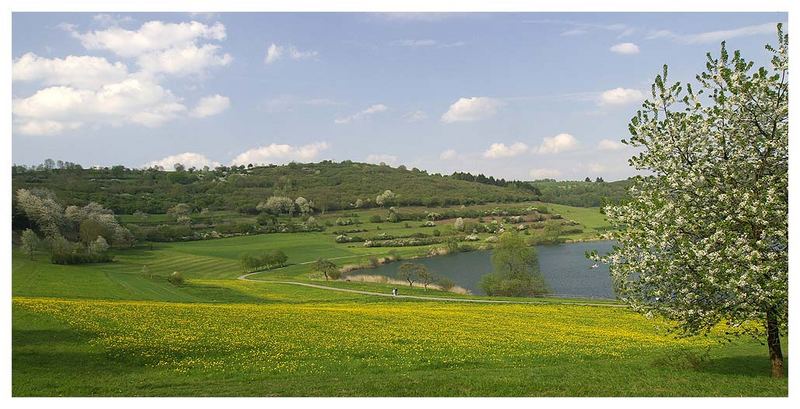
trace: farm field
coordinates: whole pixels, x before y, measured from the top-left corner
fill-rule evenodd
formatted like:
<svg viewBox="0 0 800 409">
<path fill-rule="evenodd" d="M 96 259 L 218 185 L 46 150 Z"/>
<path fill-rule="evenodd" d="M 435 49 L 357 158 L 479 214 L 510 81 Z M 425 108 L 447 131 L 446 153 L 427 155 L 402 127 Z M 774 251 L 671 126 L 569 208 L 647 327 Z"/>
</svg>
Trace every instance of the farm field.
<svg viewBox="0 0 800 409">
<path fill-rule="evenodd" d="M 18 396 L 225 396 L 740 396 L 786 396 L 787 381 L 770 379 L 763 345 L 746 339 L 723 345 L 717 336 L 677 339 L 666 333 L 664 323 L 647 319 L 618 306 L 585 306 L 581 300 L 536 299 L 544 304 L 482 304 L 415 300 L 372 296 L 285 284 L 281 280 L 388 294 L 391 284 L 326 281 L 311 272 L 309 263 L 323 256 L 344 265 L 387 255 L 389 248 L 369 248 L 356 243 L 336 243 L 330 231 L 257 235 L 178 243 L 153 243 L 115 252 L 115 262 L 68 266 L 50 264 L 42 253 L 32 261 L 15 249 L 13 253 L 13 395 Z M 288 267 L 253 274 L 250 281 L 236 279 L 243 274 L 237 260 L 242 251 L 280 249 L 289 256 Z M 603 231 L 603 219 L 598 210 L 547 204 L 586 231 Z M 406 286 L 402 294 L 460 299 L 477 297 Z M 359 228 L 401 233 L 420 229 L 400 223 L 361 224 Z M 404 258 L 423 255 L 431 246 L 394 249 Z M 188 278 L 185 285 L 168 284 L 166 275 L 178 269 Z M 140 274 L 142 264 L 149 266 L 149 275 Z M 335 211 L 323 218 L 341 218 Z"/>
</svg>

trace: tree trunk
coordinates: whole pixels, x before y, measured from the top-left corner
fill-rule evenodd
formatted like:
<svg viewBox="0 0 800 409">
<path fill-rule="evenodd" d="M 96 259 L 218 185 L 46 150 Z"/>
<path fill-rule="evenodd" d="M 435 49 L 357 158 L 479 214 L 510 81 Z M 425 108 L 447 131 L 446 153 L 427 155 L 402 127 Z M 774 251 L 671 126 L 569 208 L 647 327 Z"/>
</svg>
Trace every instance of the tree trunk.
<svg viewBox="0 0 800 409">
<path fill-rule="evenodd" d="M 767 315 L 767 329 L 768 343 L 771 365 L 771 374 L 773 378 L 782 378 L 784 375 L 784 360 L 781 347 L 780 338 L 778 315 L 776 308 L 773 307 L 768 310 Z"/>
</svg>

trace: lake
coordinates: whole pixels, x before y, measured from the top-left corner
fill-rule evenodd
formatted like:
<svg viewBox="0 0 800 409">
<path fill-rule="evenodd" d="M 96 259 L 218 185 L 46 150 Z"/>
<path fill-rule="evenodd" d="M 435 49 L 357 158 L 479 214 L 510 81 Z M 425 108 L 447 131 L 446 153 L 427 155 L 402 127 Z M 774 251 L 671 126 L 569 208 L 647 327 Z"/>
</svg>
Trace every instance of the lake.
<svg viewBox="0 0 800 409">
<path fill-rule="evenodd" d="M 585 242 L 536 246 L 540 268 L 553 296 L 615 299 L 607 265 L 601 264 L 596 268 L 591 268 L 593 262 L 585 257 L 585 251 L 597 250 L 601 255 L 611 251 L 614 241 L 593 241 Z M 478 285 L 482 276 L 491 272 L 491 251 L 475 251 L 413 260 L 413 262 L 423 264 L 436 275 L 449 278 L 458 285 L 469 290 L 474 294 L 485 295 Z M 372 274 L 396 277 L 402 261 L 383 265 L 372 269 L 353 271 L 352 274 Z"/>
</svg>

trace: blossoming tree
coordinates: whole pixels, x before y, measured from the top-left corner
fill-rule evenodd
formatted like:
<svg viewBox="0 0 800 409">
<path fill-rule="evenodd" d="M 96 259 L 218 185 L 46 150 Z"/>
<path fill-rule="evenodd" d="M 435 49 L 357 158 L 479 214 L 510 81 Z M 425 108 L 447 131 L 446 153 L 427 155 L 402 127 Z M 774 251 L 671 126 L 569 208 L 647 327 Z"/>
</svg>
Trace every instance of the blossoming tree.
<svg viewBox="0 0 800 409">
<path fill-rule="evenodd" d="M 770 67 L 756 69 L 736 51 L 731 57 L 723 42 L 719 57 L 707 56 L 706 71 L 696 77 L 700 87 L 667 82 L 667 66 L 655 80 L 650 97 L 629 124 L 631 138 L 623 142 L 641 151 L 628 162 L 648 176 L 639 176 L 630 191 L 631 200 L 626 204 L 605 206 L 606 215 L 616 228 L 608 237 L 619 242 L 608 255 L 596 258 L 608 263 L 618 296 L 635 310 L 650 315 L 659 315 L 674 321 L 680 335 L 694 335 L 707 332 L 722 322 L 729 336 L 750 335 L 760 338 L 766 334 L 773 376 L 780 377 L 784 374 L 780 335 L 787 330 L 788 296 L 788 37 L 778 25 L 778 46 L 765 46 L 771 55 Z"/>
</svg>

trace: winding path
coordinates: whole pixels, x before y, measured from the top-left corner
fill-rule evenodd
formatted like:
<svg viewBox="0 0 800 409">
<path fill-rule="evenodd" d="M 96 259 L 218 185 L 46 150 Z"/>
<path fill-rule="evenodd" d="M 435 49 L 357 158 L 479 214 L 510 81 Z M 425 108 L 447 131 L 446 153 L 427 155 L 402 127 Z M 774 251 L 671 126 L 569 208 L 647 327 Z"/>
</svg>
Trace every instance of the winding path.
<svg viewBox="0 0 800 409">
<path fill-rule="evenodd" d="M 604 307 L 625 308 L 625 305 L 617 304 L 597 303 L 575 302 L 529 301 L 495 300 L 485 299 L 461 298 L 440 297 L 407 295 L 400 295 L 394 296 L 390 294 L 384 293 L 360 290 L 340 288 L 308 283 L 292 281 L 266 280 L 251 279 L 250 276 L 257 274 L 263 273 L 263 271 L 244 274 L 238 277 L 239 280 L 291 285 L 295 285 L 325 290 L 351 293 L 364 295 L 432 301 L 458 302 L 473 303 L 498 304 L 527 304 L 550 305 L 570 305 L 583 306 Z M 299 264 L 310 264 L 310 262 Z"/>
</svg>

